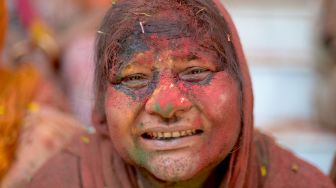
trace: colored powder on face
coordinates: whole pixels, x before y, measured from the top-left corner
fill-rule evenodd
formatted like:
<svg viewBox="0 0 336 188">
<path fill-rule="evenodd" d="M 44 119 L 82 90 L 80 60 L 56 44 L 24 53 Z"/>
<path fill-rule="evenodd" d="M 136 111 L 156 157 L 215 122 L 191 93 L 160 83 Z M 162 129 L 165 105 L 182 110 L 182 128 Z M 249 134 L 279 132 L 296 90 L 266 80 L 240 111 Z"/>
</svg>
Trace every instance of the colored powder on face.
<svg viewBox="0 0 336 188">
<path fill-rule="evenodd" d="M 170 103 L 168 103 L 166 107 L 166 110 L 165 111 L 167 115 L 169 115 L 173 109 L 173 105 Z"/>
<path fill-rule="evenodd" d="M 144 123 L 142 121 L 140 124 L 140 128 L 144 128 Z"/>
<path fill-rule="evenodd" d="M 164 105 L 160 105 L 161 102 L 161 104 L 164 102 L 160 101 L 154 104 L 154 110 L 159 113 L 165 117 L 169 117 L 169 116 L 171 113 L 173 109 L 173 105 L 170 103 L 166 104 L 164 107 Z"/>
<path fill-rule="evenodd" d="M 159 111 L 161 111 L 161 107 L 159 103 L 155 103 L 154 106 L 155 111 L 161 112 Z"/>
<path fill-rule="evenodd" d="M 132 149 L 130 153 L 133 159 L 135 159 L 139 165 L 143 167 L 146 166 L 148 160 L 148 156 L 149 154 L 141 149 L 139 148 L 141 147 L 135 146 L 136 147 Z"/>
<path fill-rule="evenodd" d="M 142 38 L 140 34 L 137 32 L 134 33 L 126 39 L 126 41 L 123 45 L 123 49 L 121 53 L 122 54 L 121 56 L 124 62 L 130 61 L 128 60 L 132 57 L 133 57 L 134 54 L 143 52 L 147 50 L 148 50 L 148 48 L 145 42 Z"/>
</svg>

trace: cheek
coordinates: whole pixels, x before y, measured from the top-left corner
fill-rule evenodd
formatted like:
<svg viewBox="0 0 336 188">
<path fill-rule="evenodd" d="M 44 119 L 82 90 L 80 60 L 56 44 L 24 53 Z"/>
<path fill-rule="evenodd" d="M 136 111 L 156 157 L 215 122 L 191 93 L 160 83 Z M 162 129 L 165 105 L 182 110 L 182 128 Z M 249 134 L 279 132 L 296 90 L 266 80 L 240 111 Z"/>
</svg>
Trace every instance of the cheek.
<svg viewBox="0 0 336 188">
<path fill-rule="evenodd" d="M 218 123 L 225 121 L 235 121 L 236 119 L 240 119 L 239 93 L 238 88 L 236 83 L 227 73 L 223 72 L 218 72 L 212 79 L 209 84 L 205 85 L 196 85 L 191 88 L 192 93 L 191 94 L 194 102 L 199 109 L 205 116 L 209 118 L 210 121 Z"/>
<path fill-rule="evenodd" d="M 128 153 L 134 146 L 134 142 L 132 139 L 133 130 L 136 125 L 136 118 L 138 113 L 141 108 L 141 102 L 135 101 L 129 96 L 122 92 L 117 90 L 110 86 L 107 90 L 105 101 L 105 109 L 107 121 L 107 124 L 112 143 L 120 155 L 127 159 Z"/>
<path fill-rule="evenodd" d="M 109 128 L 116 128 L 120 126 L 118 125 L 124 124 L 128 124 L 131 120 L 133 115 L 132 110 L 130 107 L 135 105 L 132 99 L 128 96 L 123 93 L 116 90 L 111 87 L 110 86 L 107 90 L 105 101 L 105 109 L 107 117 Z M 110 125 L 114 125 L 115 126 L 110 126 Z"/>
<path fill-rule="evenodd" d="M 221 150 L 221 152 L 226 153 L 230 151 L 236 142 L 239 135 L 240 129 L 240 123 L 241 119 L 240 114 L 239 91 L 236 83 L 228 74 L 223 72 L 218 72 L 214 77 L 208 85 L 195 86 L 191 89 L 194 102 L 201 112 L 203 121 L 206 125 L 206 129 L 210 130 L 210 134 L 209 138 L 208 143 L 209 152 L 215 152 Z"/>
</svg>

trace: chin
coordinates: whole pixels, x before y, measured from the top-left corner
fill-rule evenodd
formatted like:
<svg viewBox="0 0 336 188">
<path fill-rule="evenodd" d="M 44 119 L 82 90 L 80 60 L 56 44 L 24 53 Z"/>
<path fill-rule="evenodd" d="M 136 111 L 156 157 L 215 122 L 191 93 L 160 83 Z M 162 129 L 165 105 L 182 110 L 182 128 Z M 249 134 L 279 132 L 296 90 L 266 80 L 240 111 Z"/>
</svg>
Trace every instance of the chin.
<svg viewBox="0 0 336 188">
<path fill-rule="evenodd" d="M 162 181 L 169 182 L 175 182 L 186 181 L 191 179 L 197 175 L 202 170 L 199 165 L 199 162 L 198 157 L 192 156 L 194 157 L 188 156 L 182 156 L 177 154 L 159 156 L 156 156 L 146 164 L 145 169 L 153 176 Z"/>
</svg>

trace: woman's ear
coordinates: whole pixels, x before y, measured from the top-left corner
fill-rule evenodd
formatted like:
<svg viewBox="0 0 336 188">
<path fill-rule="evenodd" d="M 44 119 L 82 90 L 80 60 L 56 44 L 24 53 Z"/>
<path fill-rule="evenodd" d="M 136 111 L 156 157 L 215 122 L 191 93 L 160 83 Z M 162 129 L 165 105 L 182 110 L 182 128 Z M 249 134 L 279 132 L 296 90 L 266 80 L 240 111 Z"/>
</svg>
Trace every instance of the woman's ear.
<svg viewBox="0 0 336 188">
<path fill-rule="evenodd" d="M 96 130 L 100 135 L 109 136 L 108 127 L 107 125 L 105 113 L 100 112 L 95 106 L 92 111 L 92 115 L 91 116 L 92 122 Z"/>
</svg>

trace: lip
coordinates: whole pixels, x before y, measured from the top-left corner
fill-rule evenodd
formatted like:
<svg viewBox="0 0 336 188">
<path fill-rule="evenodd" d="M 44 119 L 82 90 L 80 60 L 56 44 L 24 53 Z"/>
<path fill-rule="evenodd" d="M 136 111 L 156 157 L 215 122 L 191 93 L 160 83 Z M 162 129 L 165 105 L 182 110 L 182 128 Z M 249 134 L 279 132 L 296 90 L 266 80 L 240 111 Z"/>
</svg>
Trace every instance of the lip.
<svg viewBox="0 0 336 188">
<path fill-rule="evenodd" d="M 140 137 L 139 140 L 140 144 L 144 149 L 152 151 L 163 151 L 176 150 L 183 149 L 194 146 L 195 145 L 201 141 L 201 139 L 202 135 L 192 135 L 194 136 L 190 136 L 178 138 L 170 140 L 153 140 L 147 139 Z"/>
<path fill-rule="evenodd" d="M 190 147 L 191 147 L 202 141 L 202 137 L 204 133 L 204 129 L 203 129 L 199 127 L 193 127 L 187 126 L 189 127 L 180 126 L 172 127 L 168 126 L 166 127 L 155 127 L 146 129 L 139 131 L 138 137 L 139 141 L 139 143 L 144 149 L 152 151 L 164 151 L 175 150 L 184 149 Z M 143 137 L 142 135 L 149 132 L 173 132 L 182 131 L 186 131 L 189 130 L 199 130 L 203 131 L 199 134 L 191 135 L 189 135 L 182 137 L 167 139 L 148 139 Z"/>
<path fill-rule="evenodd" d="M 150 132 L 169 132 L 184 131 L 196 129 L 194 130 L 200 130 L 204 131 L 204 129 L 202 127 L 198 126 L 188 126 L 172 125 L 173 126 L 167 125 L 169 126 L 152 127 L 137 131 L 137 136 L 140 136 L 145 133 Z"/>
</svg>

